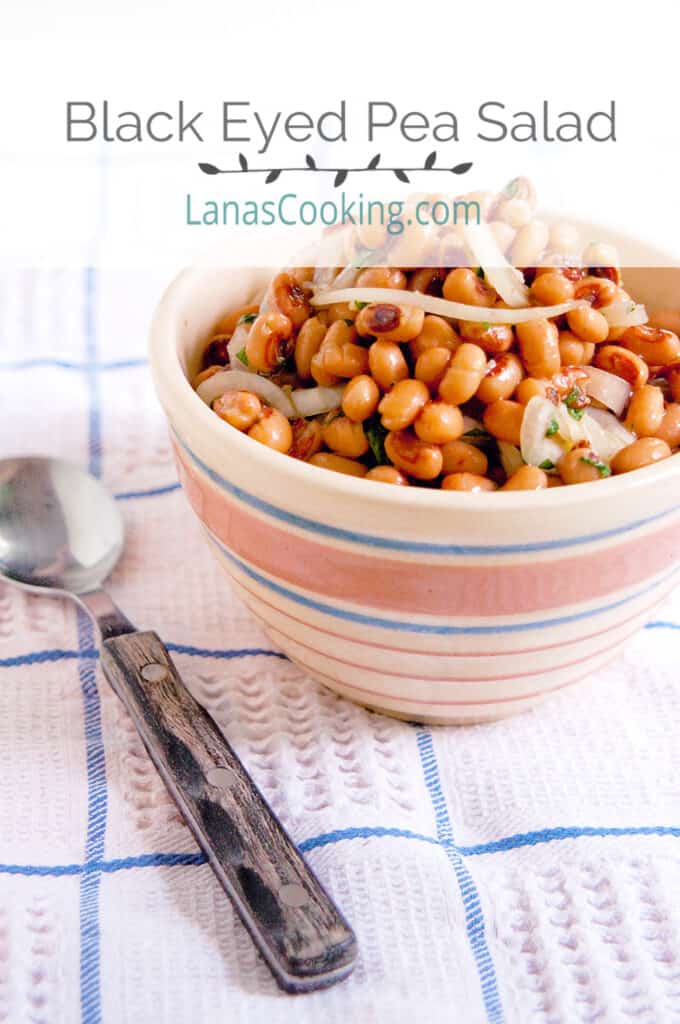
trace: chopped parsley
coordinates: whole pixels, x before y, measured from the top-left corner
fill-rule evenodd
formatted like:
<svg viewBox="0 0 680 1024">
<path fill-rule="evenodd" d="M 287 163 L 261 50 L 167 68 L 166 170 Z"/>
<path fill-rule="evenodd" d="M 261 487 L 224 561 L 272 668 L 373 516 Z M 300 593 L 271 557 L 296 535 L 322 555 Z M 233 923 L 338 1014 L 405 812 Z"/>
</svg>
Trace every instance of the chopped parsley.
<svg viewBox="0 0 680 1024">
<path fill-rule="evenodd" d="M 354 321 L 350 319 L 346 318 L 344 318 L 344 322 L 348 327 L 352 328 L 354 325 Z"/>
<path fill-rule="evenodd" d="M 354 304 L 355 308 L 359 311 L 369 305 L 369 302 L 355 301 Z"/>
<path fill-rule="evenodd" d="M 587 398 L 582 389 L 576 384 L 569 392 L 564 401 L 570 416 L 579 422 L 584 415 Z"/>
<path fill-rule="evenodd" d="M 376 465 L 383 465 L 389 462 L 385 452 L 384 442 L 388 432 L 382 424 L 380 418 L 377 414 L 368 419 L 364 424 L 364 430 L 373 456 L 375 460 Z"/>
<path fill-rule="evenodd" d="M 487 431 L 481 428 L 474 427 L 470 429 L 461 436 L 466 437 L 477 437 L 486 438 L 490 437 Z"/>
<path fill-rule="evenodd" d="M 611 470 L 608 465 L 600 460 L 586 456 L 581 457 L 581 461 L 586 464 L 595 467 L 601 479 L 611 476 Z"/>
<path fill-rule="evenodd" d="M 490 330 L 491 326 L 490 322 L 482 322 L 480 325 L 482 332 L 486 332 Z"/>
<path fill-rule="evenodd" d="M 484 269 L 480 266 L 476 268 L 475 269 L 475 273 L 478 278 L 483 279 L 484 279 L 485 274 Z"/>
<path fill-rule="evenodd" d="M 517 194 L 519 190 L 519 178 L 514 178 L 507 184 L 503 190 L 504 194 L 509 198 L 514 198 Z"/>
<path fill-rule="evenodd" d="M 539 464 L 538 468 L 546 471 L 556 469 L 555 464 L 551 460 L 547 459 L 540 464 Z"/>
<path fill-rule="evenodd" d="M 552 437 L 558 432 L 559 428 L 558 421 L 553 417 L 550 421 L 549 425 L 545 433 L 545 437 Z"/>
<path fill-rule="evenodd" d="M 242 315 L 239 319 L 238 324 L 252 324 L 257 318 L 257 313 L 250 312 Z"/>
<path fill-rule="evenodd" d="M 245 347 L 237 353 L 237 358 L 241 361 L 244 366 L 249 366 L 248 358 L 247 357 Z"/>
</svg>

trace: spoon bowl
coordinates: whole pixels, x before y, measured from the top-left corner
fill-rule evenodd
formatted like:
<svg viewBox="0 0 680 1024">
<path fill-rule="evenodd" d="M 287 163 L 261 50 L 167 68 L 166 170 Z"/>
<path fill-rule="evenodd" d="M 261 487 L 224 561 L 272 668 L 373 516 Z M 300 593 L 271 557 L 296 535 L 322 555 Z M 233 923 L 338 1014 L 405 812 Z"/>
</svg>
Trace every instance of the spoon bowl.
<svg viewBox="0 0 680 1024">
<path fill-rule="evenodd" d="M 0 460 L 0 574 L 26 589 L 83 595 L 99 588 L 118 562 L 124 546 L 124 526 L 122 517 L 113 497 L 97 479 L 69 462 L 43 457 L 26 457 Z"/>
</svg>

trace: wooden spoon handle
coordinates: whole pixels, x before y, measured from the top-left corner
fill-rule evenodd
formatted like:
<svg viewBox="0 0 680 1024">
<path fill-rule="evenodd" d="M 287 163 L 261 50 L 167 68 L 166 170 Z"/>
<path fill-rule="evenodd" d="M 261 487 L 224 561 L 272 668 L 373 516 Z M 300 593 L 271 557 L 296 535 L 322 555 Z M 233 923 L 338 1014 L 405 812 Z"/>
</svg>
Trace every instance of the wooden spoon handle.
<svg viewBox="0 0 680 1024">
<path fill-rule="evenodd" d="M 295 993 L 319 989 L 349 975 L 357 953 L 354 934 L 286 833 L 212 718 L 185 688 L 165 646 L 154 632 L 135 633 L 105 640 L 102 645 L 102 665 L 108 679 L 129 712 L 149 754 L 216 875 L 279 985 L 286 991 Z"/>
</svg>

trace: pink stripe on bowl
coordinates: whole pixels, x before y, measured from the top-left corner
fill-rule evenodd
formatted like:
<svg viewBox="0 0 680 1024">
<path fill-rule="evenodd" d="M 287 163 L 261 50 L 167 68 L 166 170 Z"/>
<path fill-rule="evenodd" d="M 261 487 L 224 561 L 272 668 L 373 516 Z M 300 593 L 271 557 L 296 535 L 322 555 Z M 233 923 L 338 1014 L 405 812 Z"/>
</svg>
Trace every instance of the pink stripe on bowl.
<svg viewBox="0 0 680 1024">
<path fill-rule="evenodd" d="M 632 533 L 631 538 L 600 551 L 595 563 L 592 550 L 559 558 L 502 563 L 502 571 L 493 563 L 457 565 L 387 558 L 364 548 L 357 550 L 311 539 L 278 526 L 273 520 L 261 518 L 217 488 L 175 447 L 181 482 L 197 515 L 220 541 L 250 564 L 271 575 L 303 589 L 357 605 L 409 614 L 464 617 L 521 614 L 589 601 L 648 579 L 668 566 L 678 554 L 678 524 L 673 523 L 655 531 L 652 545 L 647 534 Z"/>
</svg>

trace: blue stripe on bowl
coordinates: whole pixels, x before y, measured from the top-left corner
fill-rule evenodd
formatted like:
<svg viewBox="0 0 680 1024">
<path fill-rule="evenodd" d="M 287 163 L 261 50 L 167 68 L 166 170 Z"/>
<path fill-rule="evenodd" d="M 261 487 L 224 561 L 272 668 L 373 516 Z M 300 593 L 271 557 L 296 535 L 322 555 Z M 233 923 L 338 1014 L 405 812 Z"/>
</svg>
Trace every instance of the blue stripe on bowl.
<svg viewBox="0 0 680 1024">
<path fill-rule="evenodd" d="M 218 486 L 227 493 L 253 508 L 286 524 L 308 532 L 338 540 L 364 545 L 368 547 L 412 553 L 469 556 L 490 556 L 567 549 L 628 533 L 669 516 L 680 508 L 678 504 L 652 516 L 604 531 L 563 539 L 511 545 L 467 545 L 406 541 L 391 539 L 331 526 L 287 511 L 245 491 L 216 472 L 195 454 L 178 435 L 174 434 L 178 444 L 196 466 Z"/>
<path fill-rule="evenodd" d="M 281 584 L 264 576 L 230 552 L 220 540 L 204 527 L 209 538 L 227 559 L 250 578 L 276 594 L 305 607 L 329 616 L 367 626 L 397 631 L 433 635 L 493 635 L 517 633 L 560 626 L 597 616 L 616 609 L 656 589 L 678 573 L 680 566 L 676 566 L 660 578 L 625 597 L 601 606 L 559 617 L 534 621 L 478 626 L 457 626 L 392 620 L 364 614 L 329 604 L 296 592 Z"/>
</svg>

